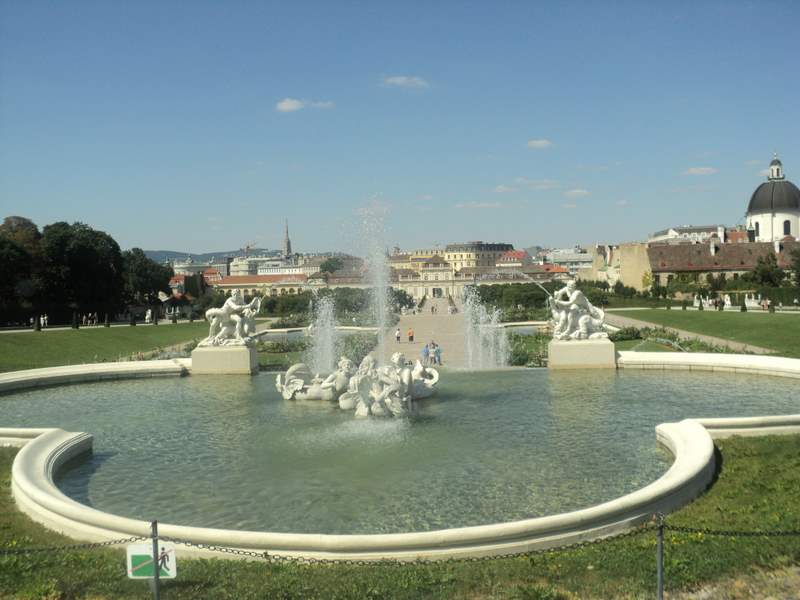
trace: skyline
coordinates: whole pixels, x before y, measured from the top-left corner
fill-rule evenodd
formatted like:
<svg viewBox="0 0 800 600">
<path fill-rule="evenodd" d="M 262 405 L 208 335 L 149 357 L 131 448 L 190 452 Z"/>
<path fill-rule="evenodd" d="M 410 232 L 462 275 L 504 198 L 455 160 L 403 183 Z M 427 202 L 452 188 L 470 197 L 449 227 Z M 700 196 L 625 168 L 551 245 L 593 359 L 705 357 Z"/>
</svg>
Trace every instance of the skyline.
<svg viewBox="0 0 800 600">
<path fill-rule="evenodd" d="M 388 207 L 386 244 L 410 248 L 470 240 L 507 241 L 518 247 L 626 242 L 671 226 L 741 223 L 748 201 L 776 150 L 790 180 L 800 181 L 797 60 L 792 27 L 800 13 L 794 2 L 708 3 L 693 7 L 630 4 L 478 5 L 331 6 L 321 3 L 222 6 L 211 3 L 115 5 L 83 2 L 60 6 L 35 3 L 0 5 L 0 203 L 3 215 L 20 214 L 42 226 L 60 220 L 81 221 L 111 234 L 124 247 L 195 252 L 224 251 L 254 240 L 261 247 L 280 248 L 284 218 L 288 218 L 294 247 L 307 252 L 357 249 L 359 235 L 349 230 L 359 208 L 376 200 Z"/>
</svg>

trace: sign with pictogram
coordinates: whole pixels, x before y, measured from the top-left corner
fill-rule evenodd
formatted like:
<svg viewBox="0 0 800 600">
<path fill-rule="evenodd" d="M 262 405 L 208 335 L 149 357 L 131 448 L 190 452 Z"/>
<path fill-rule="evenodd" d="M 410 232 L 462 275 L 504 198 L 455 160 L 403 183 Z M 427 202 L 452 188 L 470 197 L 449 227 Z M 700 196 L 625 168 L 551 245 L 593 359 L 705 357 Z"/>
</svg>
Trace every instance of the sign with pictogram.
<svg viewBox="0 0 800 600">
<path fill-rule="evenodd" d="M 156 561 L 153 560 L 153 543 L 139 544 L 132 544 L 127 546 L 127 573 L 129 578 L 136 579 L 152 579 L 155 575 L 155 563 L 159 565 L 159 579 L 176 578 L 176 560 L 174 544 L 159 541 L 158 545 L 159 553 Z"/>
</svg>

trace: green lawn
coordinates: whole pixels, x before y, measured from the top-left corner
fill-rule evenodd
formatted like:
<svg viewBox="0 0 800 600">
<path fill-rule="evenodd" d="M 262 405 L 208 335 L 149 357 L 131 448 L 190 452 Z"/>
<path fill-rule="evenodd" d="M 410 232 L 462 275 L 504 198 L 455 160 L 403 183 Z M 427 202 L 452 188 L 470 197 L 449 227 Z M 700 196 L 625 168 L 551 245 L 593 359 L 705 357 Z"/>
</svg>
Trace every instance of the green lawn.
<svg viewBox="0 0 800 600">
<path fill-rule="evenodd" d="M 301 565 L 218 560 L 180 559 L 177 580 L 165 582 L 161 592 L 164 600 L 205 598 L 226 599 L 259 598 L 312 599 L 320 598 L 479 599 L 651 598 L 655 591 L 655 535 L 650 531 L 641 535 L 548 554 L 484 561 L 395 566 Z M 755 438 L 734 438 L 718 442 L 722 463 L 717 482 L 701 498 L 669 517 L 667 523 L 692 527 L 751 530 L 800 530 L 800 435 Z M 21 598 L 59 599 L 90 598 L 96 600 L 150 598 L 147 584 L 125 578 L 123 550 L 92 550 L 0 557 L 0 599 Z M 665 579 L 667 591 L 694 589 L 710 583 L 746 579 L 752 573 L 800 564 L 800 537 L 723 537 L 667 531 L 665 535 Z M 27 547 L 70 543 L 68 539 L 44 529 L 16 511 L 10 495 L 10 471 L 15 449 L 0 449 L 0 548 Z"/>
<path fill-rule="evenodd" d="M 800 315 L 795 314 L 752 312 L 686 311 L 674 308 L 670 310 L 656 310 L 616 311 L 612 314 L 649 322 L 659 325 L 681 329 L 695 333 L 708 335 L 771 349 L 784 356 L 800 357 Z"/>
<path fill-rule="evenodd" d="M 54 366 L 105 361 L 115 361 L 139 352 L 145 352 L 203 338 L 207 335 L 208 325 L 203 320 L 192 323 L 173 324 L 165 322 L 157 326 L 92 327 L 75 330 L 56 330 L 33 332 L 0 333 L 0 372 Z"/>
</svg>

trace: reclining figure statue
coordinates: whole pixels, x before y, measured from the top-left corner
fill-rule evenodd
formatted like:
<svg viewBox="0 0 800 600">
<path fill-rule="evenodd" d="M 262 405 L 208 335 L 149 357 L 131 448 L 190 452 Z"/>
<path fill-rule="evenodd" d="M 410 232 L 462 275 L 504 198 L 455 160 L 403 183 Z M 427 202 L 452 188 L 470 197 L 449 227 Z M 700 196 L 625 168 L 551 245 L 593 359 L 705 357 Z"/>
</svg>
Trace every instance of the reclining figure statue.
<svg viewBox="0 0 800 600">
<path fill-rule="evenodd" d="M 582 291 L 577 289 L 575 280 L 570 280 L 565 287 L 557 291 L 549 300 L 552 314 L 553 326 L 553 338 L 557 340 L 568 340 L 599 339 L 608 337 L 604 327 L 604 312 L 591 304 Z"/>
<path fill-rule="evenodd" d="M 310 369 L 303 363 L 292 365 L 284 376 L 278 375 L 276 379 L 276 388 L 286 400 L 325 400 L 338 403 L 342 410 L 354 410 L 357 417 L 407 416 L 414 413 L 414 400 L 426 398 L 434 393 L 439 377 L 437 370 L 424 367 L 418 360 L 412 368 L 402 353 L 394 353 L 389 364 L 377 369 L 374 357 L 367 354 L 356 371 L 352 362 L 344 356 L 340 359 L 337 370 L 324 378 L 319 375 L 313 376 Z"/>
</svg>

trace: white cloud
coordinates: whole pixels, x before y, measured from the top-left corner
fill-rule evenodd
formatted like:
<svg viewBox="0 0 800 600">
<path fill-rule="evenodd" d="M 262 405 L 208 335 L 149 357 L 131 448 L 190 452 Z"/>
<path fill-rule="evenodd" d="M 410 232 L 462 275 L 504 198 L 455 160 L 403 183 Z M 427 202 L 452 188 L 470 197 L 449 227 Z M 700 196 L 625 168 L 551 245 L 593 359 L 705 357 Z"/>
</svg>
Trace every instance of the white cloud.
<svg viewBox="0 0 800 600">
<path fill-rule="evenodd" d="M 397 76 L 390 76 L 384 77 L 382 81 L 384 86 L 417 89 L 424 89 L 430 87 L 429 83 L 423 78 L 416 76 L 395 75 Z"/>
<path fill-rule="evenodd" d="M 545 149 L 550 147 L 554 144 L 548 139 L 542 138 L 534 138 L 527 141 L 527 147 L 533 149 Z"/>
<path fill-rule="evenodd" d="M 577 205 L 574 203 L 566 203 L 562 205 L 563 208 L 568 209 L 573 209 L 577 208 Z"/>
<path fill-rule="evenodd" d="M 760 170 L 758 174 L 762 176 L 769 176 L 770 172 L 769 168 L 763 168 L 765 169 Z"/>
<path fill-rule="evenodd" d="M 509 193 L 516 192 L 517 188 L 512 187 L 504 185 L 497 185 L 494 189 L 495 194 L 496 193 Z"/>
<path fill-rule="evenodd" d="M 568 198 L 574 198 L 585 197 L 591 194 L 588 190 L 581 188 L 576 188 L 565 191 L 563 195 Z"/>
<path fill-rule="evenodd" d="M 295 112 L 308 107 L 311 108 L 323 109 L 332 108 L 335 104 L 331 101 L 315 101 L 296 99 L 287 97 L 276 104 L 275 110 L 279 112 Z"/>
<path fill-rule="evenodd" d="M 707 175 L 711 175 L 717 173 L 718 169 L 711 167 L 690 167 L 683 173 L 686 175 L 702 176 Z"/>
<path fill-rule="evenodd" d="M 455 208 L 460 209 L 495 209 L 499 208 L 503 205 L 498 202 L 476 202 L 472 202 L 462 203 L 455 204 Z"/>
<path fill-rule="evenodd" d="M 538 191 L 554 189 L 559 187 L 559 182 L 555 180 L 545 179 L 534 180 L 523 177 L 518 177 L 513 181 L 517 184 L 526 187 L 526 188 Z"/>
</svg>

